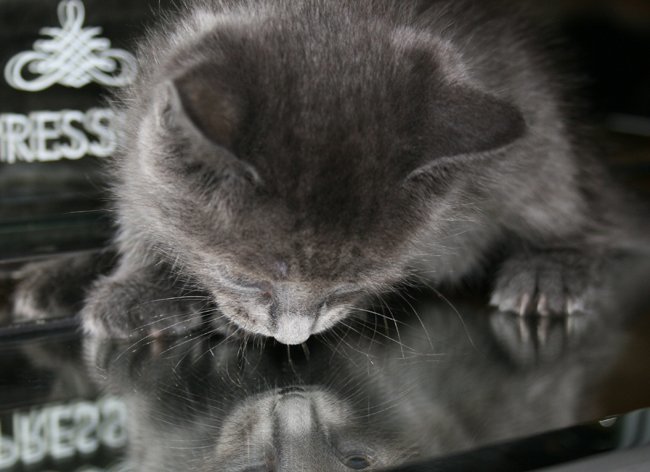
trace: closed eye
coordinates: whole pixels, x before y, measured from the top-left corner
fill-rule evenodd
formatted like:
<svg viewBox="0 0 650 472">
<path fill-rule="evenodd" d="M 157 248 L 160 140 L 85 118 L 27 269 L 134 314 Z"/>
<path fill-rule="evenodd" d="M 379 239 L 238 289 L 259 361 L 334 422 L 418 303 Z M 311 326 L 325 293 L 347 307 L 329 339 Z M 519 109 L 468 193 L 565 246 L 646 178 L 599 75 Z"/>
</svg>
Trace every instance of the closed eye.
<svg viewBox="0 0 650 472">
<path fill-rule="evenodd" d="M 269 292 L 273 289 L 270 283 L 266 282 L 254 282 L 241 279 L 234 283 L 239 287 L 243 289 L 252 291 Z"/>
<path fill-rule="evenodd" d="M 220 282 L 228 289 L 240 292 L 255 293 L 273 293 L 273 288 L 269 282 L 261 281 L 255 281 L 247 279 L 243 277 L 224 277 L 223 274 L 220 278 Z"/>
<path fill-rule="evenodd" d="M 325 300 L 323 304 L 332 305 L 339 304 L 351 300 L 362 293 L 362 290 L 357 287 L 344 287 L 335 290 L 328 295 Z"/>
</svg>

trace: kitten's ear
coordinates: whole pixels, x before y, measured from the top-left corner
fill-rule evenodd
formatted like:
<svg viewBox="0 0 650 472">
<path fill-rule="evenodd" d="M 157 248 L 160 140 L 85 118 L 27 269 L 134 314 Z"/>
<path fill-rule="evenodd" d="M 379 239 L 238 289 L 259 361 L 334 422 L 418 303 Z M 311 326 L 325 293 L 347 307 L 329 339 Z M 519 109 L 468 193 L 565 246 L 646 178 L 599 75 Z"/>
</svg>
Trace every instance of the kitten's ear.
<svg viewBox="0 0 650 472">
<path fill-rule="evenodd" d="M 414 178 L 423 177 L 427 180 L 436 173 L 442 164 L 460 164 L 473 161 L 476 157 L 484 156 L 486 152 L 495 151 L 512 143 L 524 135 L 527 127 L 522 115 L 517 108 L 499 99 L 465 85 L 453 85 L 447 84 L 436 88 L 426 102 L 428 118 L 419 132 L 419 140 L 423 145 L 424 153 L 418 167 L 410 172 L 403 183 L 412 182 Z"/>
<path fill-rule="evenodd" d="M 517 108 L 492 96 L 464 85 L 448 85 L 439 88 L 434 94 L 429 112 L 428 133 L 428 140 L 436 150 L 437 157 L 449 157 L 480 153 L 498 149 L 513 142 L 525 134 L 526 126 L 523 116 Z"/>
<path fill-rule="evenodd" d="M 236 195 L 239 184 L 244 181 L 256 185 L 262 184 L 262 179 L 254 167 L 240 158 L 236 148 L 242 134 L 242 118 L 245 111 L 244 93 L 236 93 L 235 89 L 226 85 L 221 79 L 224 75 L 224 71 L 211 66 L 200 66 L 162 84 L 155 105 L 156 124 L 163 137 L 169 136 L 170 149 L 175 159 L 166 159 L 166 165 L 187 173 L 196 174 L 198 167 L 205 177 L 208 172 L 217 177 L 223 194 Z M 222 196 L 222 202 L 229 198 Z"/>
<path fill-rule="evenodd" d="M 166 106 L 163 112 L 168 122 L 192 132 L 197 133 L 213 143 L 231 150 L 241 123 L 244 110 L 244 104 L 242 99 L 220 80 L 218 75 L 204 67 L 197 67 L 164 84 L 164 90 Z"/>
</svg>

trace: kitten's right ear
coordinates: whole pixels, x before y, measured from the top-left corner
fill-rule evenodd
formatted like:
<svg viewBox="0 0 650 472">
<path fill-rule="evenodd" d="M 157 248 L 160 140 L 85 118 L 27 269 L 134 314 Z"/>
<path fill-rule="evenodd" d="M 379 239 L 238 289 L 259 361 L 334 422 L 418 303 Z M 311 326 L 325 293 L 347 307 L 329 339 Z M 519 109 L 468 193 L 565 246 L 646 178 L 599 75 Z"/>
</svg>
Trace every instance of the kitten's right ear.
<svg viewBox="0 0 650 472">
<path fill-rule="evenodd" d="M 178 77 L 163 84 L 162 90 L 164 107 L 161 111 L 163 124 L 174 126 L 189 133 L 198 134 L 212 143 L 232 150 L 242 119 L 244 108 L 243 100 L 235 93 L 217 79 L 217 75 L 207 70 L 202 66 L 191 70 Z"/>
</svg>

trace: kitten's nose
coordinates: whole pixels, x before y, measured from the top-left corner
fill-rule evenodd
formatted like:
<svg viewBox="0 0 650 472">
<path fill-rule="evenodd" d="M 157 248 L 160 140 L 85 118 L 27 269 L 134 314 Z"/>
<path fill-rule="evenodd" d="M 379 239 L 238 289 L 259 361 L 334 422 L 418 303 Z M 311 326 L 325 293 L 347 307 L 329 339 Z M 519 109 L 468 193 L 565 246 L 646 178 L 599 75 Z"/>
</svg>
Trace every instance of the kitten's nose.
<svg viewBox="0 0 650 472">
<path fill-rule="evenodd" d="M 279 317 L 274 337 L 278 342 L 289 345 L 294 345 L 303 343 L 310 337 L 312 330 L 313 322 L 309 317 L 303 316 L 291 316 L 285 315 Z"/>
</svg>

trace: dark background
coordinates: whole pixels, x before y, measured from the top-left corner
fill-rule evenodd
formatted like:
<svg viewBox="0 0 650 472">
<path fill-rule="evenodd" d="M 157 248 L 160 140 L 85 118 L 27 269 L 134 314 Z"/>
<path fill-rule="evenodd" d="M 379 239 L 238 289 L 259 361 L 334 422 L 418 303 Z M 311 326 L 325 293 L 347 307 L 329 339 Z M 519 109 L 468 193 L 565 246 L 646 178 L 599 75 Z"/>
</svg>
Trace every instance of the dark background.
<svg viewBox="0 0 650 472">
<path fill-rule="evenodd" d="M 539 15 L 539 21 L 560 32 L 564 40 L 555 45 L 561 68 L 573 71 L 576 78 L 575 100 L 583 104 L 579 120 L 593 125 L 589 139 L 623 183 L 650 201 L 650 0 L 527 0 Z M 0 258 L 5 268 L 29 258 L 59 252 L 97 247 L 105 244 L 112 232 L 110 220 L 102 209 L 106 207 L 106 187 L 98 158 L 87 157 L 80 160 L 43 163 L 0 163 Z M 85 0 L 85 26 L 102 26 L 102 36 L 110 39 L 113 46 L 133 52 L 132 44 L 172 1 L 154 0 Z M 57 15 L 58 0 L 0 0 L 0 63 L 3 67 L 15 53 L 31 49 L 43 26 L 59 26 Z M 96 83 L 77 89 L 56 85 L 42 92 L 21 92 L 9 87 L 2 76 L 0 80 L 0 113 L 27 113 L 38 110 L 83 110 L 103 105 L 108 92 Z"/>
</svg>

